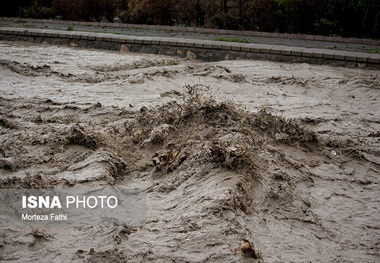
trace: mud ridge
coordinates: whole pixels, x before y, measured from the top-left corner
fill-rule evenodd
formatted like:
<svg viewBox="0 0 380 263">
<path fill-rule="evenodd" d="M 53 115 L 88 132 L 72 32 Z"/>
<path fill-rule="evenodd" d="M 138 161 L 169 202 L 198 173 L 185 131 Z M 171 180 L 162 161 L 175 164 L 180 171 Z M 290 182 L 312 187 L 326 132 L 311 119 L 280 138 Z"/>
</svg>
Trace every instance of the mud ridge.
<svg viewBox="0 0 380 263">
<path fill-rule="evenodd" d="M 361 219 L 363 227 L 376 229 L 377 223 L 374 212 L 367 218 L 360 217 L 360 198 L 346 193 L 347 187 L 373 187 L 366 198 L 377 192 L 379 164 L 362 158 L 354 150 L 357 145 L 353 142 L 335 143 L 307 128 L 308 124 L 325 120 L 301 119 L 289 119 L 269 113 L 266 108 L 251 113 L 228 101 L 217 101 L 213 95 L 213 87 L 198 84 L 185 86 L 181 92 L 174 91 L 161 94 L 168 102 L 155 107 L 119 108 L 100 104 L 56 103 L 52 100 L 0 99 L 1 127 L 0 140 L 1 188 L 58 188 L 68 185 L 96 183 L 106 185 L 138 185 L 146 190 L 148 195 L 148 213 L 146 224 L 131 231 L 124 230 L 131 226 L 97 226 L 72 229 L 45 228 L 43 233 L 23 225 L 11 226 L 6 224 L 2 226 L 3 239 L 11 240 L 1 246 L 4 260 L 17 259 L 32 262 L 37 255 L 46 257 L 46 261 L 59 260 L 102 262 L 127 261 L 258 262 L 301 261 L 306 257 L 316 259 L 320 254 L 320 248 L 330 243 L 327 254 L 340 258 L 333 251 L 339 250 L 346 259 L 356 244 L 354 239 L 342 238 L 341 226 L 347 222 L 338 217 L 329 217 L 321 207 L 328 206 L 331 210 L 343 208 L 348 198 L 359 212 L 353 216 Z M 377 249 L 374 236 L 369 236 L 366 245 L 358 249 L 358 258 L 375 259 Z M 350 233 L 356 238 L 362 226 L 350 226 L 354 228 Z M 293 247 L 293 254 L 285 255 L 280 253 Z M 16 231 L 23 242 L 11 238 Z M 348 216 L 353 212 L 349 209 L 339 212 Z M 303 246 L 313 244 L 309 250 Z M 37 249 L 29 244 L 39 244 Z"/>
</svg>

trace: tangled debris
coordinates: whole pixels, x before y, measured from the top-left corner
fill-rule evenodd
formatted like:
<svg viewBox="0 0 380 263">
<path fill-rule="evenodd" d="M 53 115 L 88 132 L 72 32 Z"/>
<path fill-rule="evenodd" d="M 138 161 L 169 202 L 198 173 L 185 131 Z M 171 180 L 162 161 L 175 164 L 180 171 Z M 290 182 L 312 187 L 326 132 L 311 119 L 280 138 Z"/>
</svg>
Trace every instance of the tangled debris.
<svg viewBox="0 0 380 263">
<path fill-rule="evenodd" d="M 2 172 L 0 188 L 45 188 L 69 186 L 98 182 L 104 184 L 143 184 L 149 195 L 148 208 L 150 212 L 145 225 L 131 231 L 120 230 L 120 226 L 57 230 L 53 229 L 34 230 L 32 236 L 40 245 L 38 252 L 52 260 L 62 259 L 62 250 L 58 249 L 61 243 L 68 241 L 67 235 L 78 242 L 80 247 L 68 244 L 63 255 L 73 261 L 107 262 L 148 260 L 153 261 L 169 260 L 180 261 L 192 261 L 273 262 L 281 257 L 265 245 L 269 234 L 273 237 L 278 233 L 287 233 L 281 222 L 298 221 L 300 239 L 304 243 L 312 234 L 344 247 L 333 233 L 333 226 L 325 226 L 314 205 L 310 190 L 321 177 L 321 169 L 330 169 L 328 165 L 331 161 L 331 142 L 306 128 L 307 120 L 290 120 L 268 113 L 265 109 L 252 113 L 242 110 L 230 102 L 216 102 L 208 85 L 186 85 L 183 92 L 171 92 L 161 95 L 173 99 L 158 107 L 143 107 L 137 111 L 104 106 L 99 103 L 84 107 L 80 105 L 65 105 L 51 101 L 21 100 L 16 102 L 0 98 L 1 125 L 0 144 L 0 168 Z M 38 253 L 30 247 L 11 243 L 2 245 L 5 259 Z M 15 229 L 10 226 L 3 226 L 3 237 L 10 236 L 12 231 L 19 231 L 20 235 L 26 231 L 23 227 Z M 336 161 L 343 165 L 356 156 L 346 156 Z M 95 233 L 97 237 L 89 245 L 83 242 Z M 355 146 L 346 141 L 340 152 Z M 286 248 L 288 244 L 280 244 L 272 239 L 273 245 Z"/>
</svg>

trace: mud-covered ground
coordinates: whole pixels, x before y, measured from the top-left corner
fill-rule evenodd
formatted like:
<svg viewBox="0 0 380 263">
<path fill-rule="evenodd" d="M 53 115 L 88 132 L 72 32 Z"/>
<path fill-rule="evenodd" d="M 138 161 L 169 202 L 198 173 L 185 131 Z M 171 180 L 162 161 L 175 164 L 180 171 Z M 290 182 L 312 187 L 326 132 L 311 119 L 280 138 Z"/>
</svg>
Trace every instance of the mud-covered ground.
<svg viewBox="0 0 380 263">
<path fill-rule="evenodd" d="M 0 260 L 23 262 L 378 262 L 380 258 L 380 178 L 380 75 L 378 71 L 256 61 L 228 61 L 206 63 L 161 56 L 89 50 L 8 42 L 0 42 L 0 188 L 59 188 L 77 185 L 123 185 L 144 189 L 147 193 L 147 219 L 143 226 L 115 225 L 94 225 L 82 227 L 49 226 L 39 227 L 9 221 L 6 214 L 0 215 Z"/>
</svg>

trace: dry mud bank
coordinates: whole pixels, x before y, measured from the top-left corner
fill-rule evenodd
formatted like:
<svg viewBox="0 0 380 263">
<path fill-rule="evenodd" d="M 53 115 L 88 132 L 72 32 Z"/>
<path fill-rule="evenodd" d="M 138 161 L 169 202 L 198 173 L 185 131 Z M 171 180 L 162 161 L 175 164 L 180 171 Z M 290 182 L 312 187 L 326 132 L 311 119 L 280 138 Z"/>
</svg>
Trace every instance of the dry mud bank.
<svg viewBox="0 0 380 263">
<path fill-rule="evenodd" d="M 380 150 L 380 77 L 377 71 L 255 61 L 203 63 L 160 56 L 85 50 L 61 47 L 2 42 L 0 46 L 1 81 L 0 116 L 0 188 L 67 188 L 76 185 L 127 185 L 147 191 L 146 222 L 141 226 L 131 226 L 122 222 L 117 225 L 103 224 L 80 227 L 52 226 L 37 227 L 8 221 L 6 213 L 1 215 L 0 259 L 9 261 L 30 262 L 307 262 L 375 262 L 380 258 L 379 184 Z"/>
</svg>

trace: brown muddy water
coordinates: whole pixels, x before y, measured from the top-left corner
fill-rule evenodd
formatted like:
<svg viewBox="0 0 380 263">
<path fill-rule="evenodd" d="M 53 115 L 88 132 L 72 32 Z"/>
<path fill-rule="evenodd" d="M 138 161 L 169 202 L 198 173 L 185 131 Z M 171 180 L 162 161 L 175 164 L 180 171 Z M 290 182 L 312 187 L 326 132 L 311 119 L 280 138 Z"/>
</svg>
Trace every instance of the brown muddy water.
<svg viewBox="0 0 380 263">
<path fill-rule="evenodd" d="M 142 225 L 104 224 L 75 227 L 63 225 L 31 225 L 27 222 L 13 222 L 8 214 L 1 214 L 0 233 L 0 260 L 20 262 L 380 262 L 380 71 L 257 61 L 227 61 L 207 63 L 162 56 L 112 52 L 10 42 L 0 42 L 0 185 L 2 189 L 66 188 L 76 186 L 124 186 L 137 187 L 146 191 L 146 220 Z"/>
</svg>

